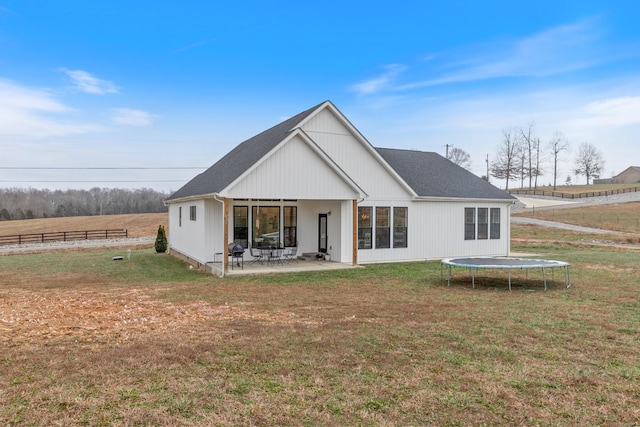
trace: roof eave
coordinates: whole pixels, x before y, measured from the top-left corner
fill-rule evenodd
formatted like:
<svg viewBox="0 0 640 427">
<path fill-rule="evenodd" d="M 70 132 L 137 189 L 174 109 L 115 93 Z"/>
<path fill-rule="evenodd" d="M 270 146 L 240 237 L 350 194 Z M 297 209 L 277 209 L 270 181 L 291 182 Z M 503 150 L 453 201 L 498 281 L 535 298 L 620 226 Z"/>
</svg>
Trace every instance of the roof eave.
<svg viewBox="0 0 640 427">
<path fill-rule="evenodd" d="M 452 197 L 423 196 L 418 196 L 414 198 L 415 201 L 426 202 L 478 202 L 491 203 L 512 204 L 516 203 L 518 199 L 510 199 L 476 198 Z"/>
<path fill-rule="evenodd" d="M 165 206 L 172 204 L 182 203 L 192 201 L 206 199 L 213 199 L 221 197 L 219 193 L 209 193 L 205 194 L 194 195 L 180 198 L 167 200 L 163 201 Z"/>
</svg>

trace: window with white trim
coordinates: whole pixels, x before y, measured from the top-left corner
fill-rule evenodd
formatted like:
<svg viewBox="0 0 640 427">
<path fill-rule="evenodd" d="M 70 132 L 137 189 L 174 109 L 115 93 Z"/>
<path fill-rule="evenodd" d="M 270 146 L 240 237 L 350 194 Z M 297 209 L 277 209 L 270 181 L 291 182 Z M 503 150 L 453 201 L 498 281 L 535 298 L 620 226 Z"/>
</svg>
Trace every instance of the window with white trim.
<svg viewBox="0 0 640 427">
<path fill-rule="evenodd" d="M 192 221 L 196 221 L 196 206 L 190 206 L 190 220 Z"/>
<path fill-rule="evenodd" d="M 490 239 L 500 239 L 500 231 L 501 227 L 500 216 L 500 208 L 490 208 Z"/>
<path fill-rule="evenodd" d="M 408 248 L 408 207 L 393 207 L 393 222 L 394 226 L 393 231 L 393 248 Z"/>
<path fill-rule="evenodd" d="M 488 212 L 489 212 L 488 208 L 478 208 L 477 213 L 477 239 L 482 240 L 488 239 Z"/>
<path fill-rule="evenodd" d="M 376 216 L 375 220 L 376 224 L 376 248 L 390 248 L 390 207 L 376 207 Z"/>
<path fill-rule="evenodd" d="M 465 227 L 464 236 L 465 240 L 471 240 L 500 239 L 500 231 L 501 225 L 500 214 L 501 208 L 488 208 L 480 207 L 478 208 L 465 208 Z"/>
<path fill-rule="evenodd" d="M 358 249 L 372 249 L 372 240 L 373 236 L 372 229 L 372 221 L 373 207 L 358 207 Z"/>
<path fill-rule="evenodd" d="M 475 240 L 476 236 L 475 232 L 476 210 L 475 208 L 465 208 L 465 227 L 464 236 L 465 240 Z"/>
</svg>

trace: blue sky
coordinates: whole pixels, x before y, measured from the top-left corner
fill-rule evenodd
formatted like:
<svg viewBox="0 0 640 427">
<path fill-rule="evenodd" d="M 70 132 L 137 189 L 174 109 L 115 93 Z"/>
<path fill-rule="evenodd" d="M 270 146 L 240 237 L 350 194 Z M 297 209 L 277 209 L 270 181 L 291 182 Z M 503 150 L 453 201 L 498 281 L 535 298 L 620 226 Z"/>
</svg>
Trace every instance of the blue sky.
<svg viewBox="0 0 640 427">
<path fill-rule="evenodd" d="M 573 150 L 562 155 L 559 183 L 571 174 L 574 182 L 585 182 L 571 173 L 576 149 L 582 141 L 593 144 L 604 154 L 606 178 L 640 163 L 640 25 L 640 1 L 481 1 L 416 2 L 400 0 L 388 4 L 359 1 L 291 2 L 119 1 L 100 2 L 0 0 L 0 187 L 67 188 L 113 187 L 176 190 L 243 140 L 329 98 L 376 147 L 416 149 L 444 154 L 447 143 L 471 153 L 472 173 L 486 174 L 486 155 L 493 161 L 505 129 L 524 127 L 533 121 L 544 148 L 555 132 L 563 133 Z M 546 185 L 552 180 L 549 166 L 538 182 Z"/>
</svg>

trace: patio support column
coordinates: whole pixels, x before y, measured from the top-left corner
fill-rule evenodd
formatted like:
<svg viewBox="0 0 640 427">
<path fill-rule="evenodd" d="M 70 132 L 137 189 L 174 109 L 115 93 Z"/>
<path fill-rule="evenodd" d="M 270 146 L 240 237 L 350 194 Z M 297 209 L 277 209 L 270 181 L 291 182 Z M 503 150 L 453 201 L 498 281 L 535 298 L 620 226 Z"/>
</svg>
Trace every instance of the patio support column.
<svg viewBox="0 0 640 427">
<path fill-rule="evenodd" d="M 226 275 L 228 271 L 228 238 L 229 208 L 229 199 L 224 197 L 223 202 L 223 274 Z"/>
<path fill-rule="evenodd" d="M 357 225 L 358 225 L 357 210 L 357 200 L 354 199 L 352 202 L 352 212 L 353 222 L 352 226 L 353 230 L 352 235 L 353 233 L 352 242 L 352 265 L 357 265 L 357 234 L 358 230 Z"/>
</svg>

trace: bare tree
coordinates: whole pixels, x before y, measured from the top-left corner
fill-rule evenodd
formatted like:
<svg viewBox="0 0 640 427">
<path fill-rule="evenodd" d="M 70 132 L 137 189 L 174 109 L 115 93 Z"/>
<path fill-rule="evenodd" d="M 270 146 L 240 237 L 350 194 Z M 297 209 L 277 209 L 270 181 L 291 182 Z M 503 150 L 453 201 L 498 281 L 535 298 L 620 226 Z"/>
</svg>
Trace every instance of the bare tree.
<svg viewBox="0 0 640 427">
<path fill-rule="evenodd" d="M 522 145 L 522 141 L 519 141 L 516 146 L 516 167 L 518 171 L 520 179 L 520 188 L 523 189 L 524 187 L 524 181 L 527 174 L 527 160 L 528 162 L 526 146 Z"/>
<path fill-rule="evenodd" d="M 521 155 L 522 160 L 521 169 L 521 173 L 528 175 L 528 180 L 529 188 L 532 189 L 532 181 L 534 168 L 533 164 L 535 147 L 537 139 L 534 134 L 535 121 L 528 122 L 526 129 L 521 127 L 519 131 L 522 144 L 523 153 Z"/>
<path fill-rule="evenodd" d="M 568 151 L 570 146 L 569 142 L 561 132 L 556 131 L 554 135 L 549 143 L 549 149 L 553 157 L 553 189 L 556 190 L 557 186 L 557 169 L 559 157 L 560 153 L 564 151 Z"/>
<path fill-rule="evenodd" d="M 542 160 L 540 150 L 541 146 L 540 142 L 540 138 L 536 138 L 533 145 L 534 151 L 534 164 L 533 168 L 532 173 L 534 177 L 534 188 L 537 188 L 538 184 L 538 177 L 543 175 L 544 171 L 541 165 Z"/>
<path fill-rule="evenodd" d="M 603 170 L 605 161 L 604 160 L 601 152 L 592 144 L 585 142 L 583 142 L 579 147 L 577 156 L 575 160 L 575 169 L 574 171 L 576 175 L 585 175 L 588 186 L 590 182 L 590 178 L 599 176 Z"/>
<path fill-rule="evenodd" d="M 503 140 L 500 146 L 499 146 L 495 161 L 491 165 L 491 176 L 492 176 L 498 179 L 504 179 L 506 182 L 506 189 L 508 190 L 509 186 L 509 182 L 517 179 L 518 168 L 517 167 L 518 146 L 517 139 L 514 132 L 510 130 L 503 130 Z"/>
<path fill-rule="evenodd" d="M 447 158 L 455 164 L 462 167 L 466 169 L 470 169 L 471 165 L 470 155 L 464 150 L 456 147 L 451 148 L 453 149 L 447 151 Z"/>
</svg>

